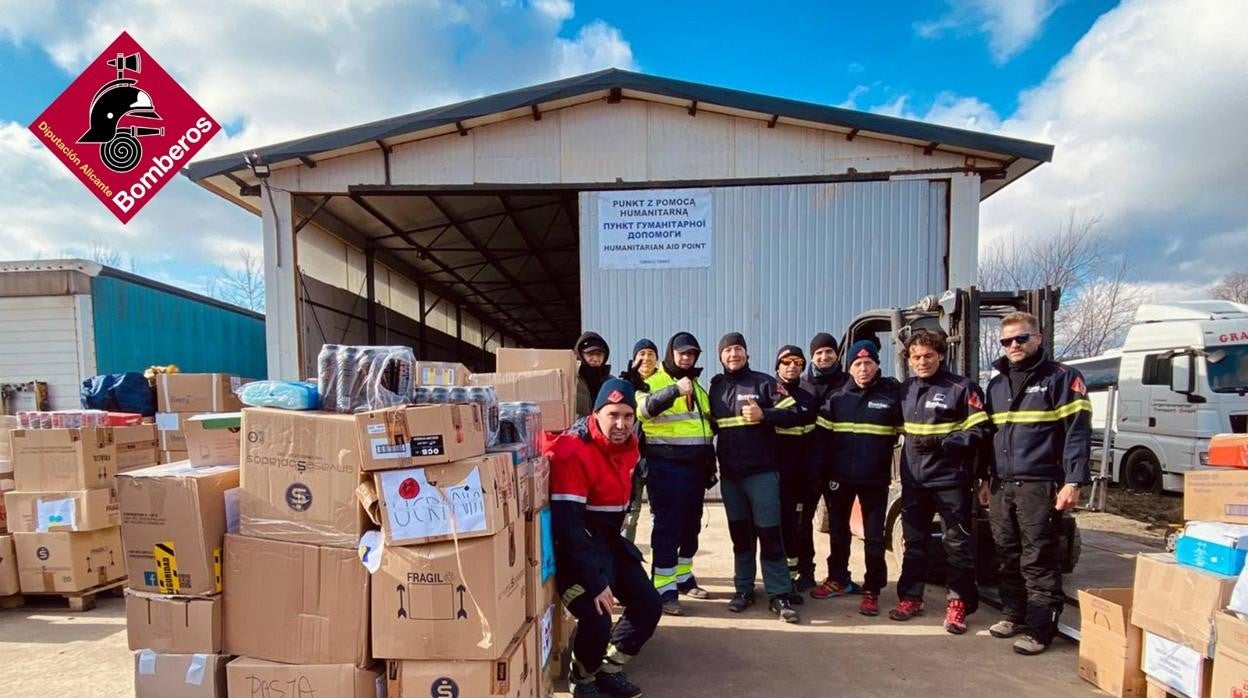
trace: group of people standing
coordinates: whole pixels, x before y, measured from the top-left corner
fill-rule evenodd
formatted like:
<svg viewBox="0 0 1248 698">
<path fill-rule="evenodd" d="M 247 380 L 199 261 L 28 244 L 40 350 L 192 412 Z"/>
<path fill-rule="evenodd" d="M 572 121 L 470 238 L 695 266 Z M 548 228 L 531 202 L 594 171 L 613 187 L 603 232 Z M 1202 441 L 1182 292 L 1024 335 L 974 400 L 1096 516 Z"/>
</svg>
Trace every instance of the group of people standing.
<svg viewBox="0 0 1248 698">
<path fill-rule="evenodd" d="M 1045 357 L 1037 319 L 1023 312 L 1002 319 L 1001 358 L 986 393 L 972 380 L 945 369 L 946 337 L 938 331 L 915 331 L 906 338 L 903 355 L 912 375 L 903 382 L 881 375 L 878 344 L 866 339 L 851 344 L 842 358 L 832 335 L 819 332 L 809 344 L 809 359 L 798 345 L 779 347 L 771 375 L 751 369 L 747 339 L 735 332 L 722 336 L 716 349 L 721 371 L 702 387 L 701 346 L 691 333 L 671 336 L 661 356 L 652 340 L 636 343 L 626 371 L 612 377 L 607 343 L 594 332 L 583 334 L 575 348 L 580 359 L 578 405 L 584 416 L 549 447 L 558 586 L 566 606 L 579 619 L 571 678 L 575 695 L 641 696 L 621 670 L 652 635 L 662 614 L 683 615 L 681 597 L 709 599 L 694 573 L 705 493 L 718 482 L 734 551 L 734 591 L 726 610 L 740 614 L 755 603 L 759 562 L 769 610 L 785 622 L 796 623 L 806 596 L 817 599 L 857 594 L 862 615 L 880 615 L 879 595 L 887 582 L 885 531 L 898 437 L 903 436 L 900 458 L 900 516 L 904 542 L 897 605 L 886 614 L 896 622 L 922 616 L 933 520 L 939 519 L 948 577 L 944 629 L 961 635 L 978 606 L 972 500 L 987 506 L 999 568 L 1003 617 L 988 629 L 994 637 L 1012 638 L 1019 654 L 1039 654 L 1052 642 L 1064 600 L 1061 584 L 1061 515 L 1078 502 L 1079 488 L 1089 482 L 1090 405 L 1080 373 Z M 826 503 L 831 541 L 825 578 L 815 576 L 814 515 L 821 497 Z M 632 538 L 644 488 L 653 517 L 649 576 Z M 856 502 L 860 512 L 867 568 L 860 584 L 850 576 L 851 516 Z M 617 602 L 625 608 L 620 620 L 612 625 L 611 610 Z"/>
</svg>

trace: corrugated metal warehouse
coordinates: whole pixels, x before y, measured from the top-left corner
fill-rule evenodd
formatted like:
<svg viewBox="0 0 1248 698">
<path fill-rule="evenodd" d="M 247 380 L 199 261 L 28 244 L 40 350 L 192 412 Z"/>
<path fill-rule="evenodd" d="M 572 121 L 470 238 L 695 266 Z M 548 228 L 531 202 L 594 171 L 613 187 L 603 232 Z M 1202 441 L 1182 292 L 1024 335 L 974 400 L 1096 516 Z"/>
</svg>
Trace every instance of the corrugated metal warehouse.
<svg viewBox="0 0 1248 698">
<path fill-rule="evenodd" d="M 477 369 L 491 368 L 497 346 L 570 347 L 583 327 L 600 331 L 617 351 L 616 365 L 639 336 L 663 343 L 674 330 L 690 329 L 711 347 L 729 329 L 746 333 L 759 367 L 768 370 L 775 348 L 788 342 L 804 346 L 817 330 L 839 335 L 852 316 L 868 308 L 899 305 L 976 279 L 979 202 L 1052 157 L 1050 145 L 621 71 L 608 70 L 257 149 L 247 164 L 242 153 L 192 164 L 184 173 L 203 187 L 262 216 L 266 266 L 269 375 L 279 377 L 310 375 L 322 342 L 409 344 L 425 359 L 457 359 Z"/>
</svg>

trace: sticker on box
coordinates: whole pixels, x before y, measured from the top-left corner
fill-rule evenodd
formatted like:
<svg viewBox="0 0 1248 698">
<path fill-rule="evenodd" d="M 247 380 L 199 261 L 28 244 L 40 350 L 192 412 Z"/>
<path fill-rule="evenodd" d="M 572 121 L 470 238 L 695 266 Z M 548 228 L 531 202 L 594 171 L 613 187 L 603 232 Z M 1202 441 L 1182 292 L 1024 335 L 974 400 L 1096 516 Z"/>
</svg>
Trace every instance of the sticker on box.
<svg viewBox="0 0 1248 698">
<path fill-rule="evenodd" d="M 397 471 L 384 471 L 380 473 L 381 495 L 386 507 L 390 539 L 396 541 L 446 535 L 479 532 L 489 530 L 479 468 L 474 467 L 463 480 L 451 487 L 443 488 L 428 482 L 425 469 L 413 469 Z"/>
</svg>

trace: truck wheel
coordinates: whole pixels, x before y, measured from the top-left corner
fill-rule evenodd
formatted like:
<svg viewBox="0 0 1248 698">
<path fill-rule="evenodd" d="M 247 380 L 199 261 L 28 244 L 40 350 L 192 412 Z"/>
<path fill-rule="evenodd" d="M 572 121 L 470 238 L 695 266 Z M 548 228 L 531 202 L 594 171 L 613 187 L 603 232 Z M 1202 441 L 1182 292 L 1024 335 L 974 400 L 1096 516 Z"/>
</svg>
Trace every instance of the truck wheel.
<svg viewBox="0 0 1248 698">
<path fill-rule="evenodd" d="M 1163 479 L 1160 465 L 1156 457 L 1151 451 L 1142 448 L 1129 454 L 1125 463 L 1125 476 L 1124 481 L 1128 490 L 1136 492 L 1161 493 Z"/>
</svg>

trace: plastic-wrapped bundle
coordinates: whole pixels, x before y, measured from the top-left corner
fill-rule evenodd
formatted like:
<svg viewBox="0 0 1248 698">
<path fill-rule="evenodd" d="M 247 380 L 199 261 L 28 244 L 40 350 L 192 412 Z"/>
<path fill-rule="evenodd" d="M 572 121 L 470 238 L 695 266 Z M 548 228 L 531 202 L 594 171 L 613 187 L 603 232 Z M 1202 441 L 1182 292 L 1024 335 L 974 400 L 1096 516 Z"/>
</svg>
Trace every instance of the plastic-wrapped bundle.
<svg viewBox="0 0 1248 698">
<path fill-rule="evenodd" d="M 318 357 L 318 393 L 321 397 L 322 409 L 333 412 L 350 413 L 407 404 L 412 395 L 415 360 L 413 349 L 403 346 L 364 346 L 324 345 Z"/>
<path fill-rule="evenodd" d="M 498 441 L 500 424 L 499 413 L 499 402 L 493 386 L 422 386 L 415 387 L 413 401 L 418 404 L 424 403 L 435 404 L 466 403 L 475 403 L 479 405 L 485 423 L 487 446 L 494 446 Z"/>
<path fill-rule="evenodd" d="M 525 460 L 541 455 L 542 447 L 542 423 L 540 406 L 534 402 L 500 402 L 499 407 L 500 424 L 498 444 L 522 444 L 526 447 Z"/>
<path fill-rule="evenodd" d="M 264 380 L 247 383 L 241 386 L 237 392 L 239 399 L 247 406 L 280 408 L 290 410 L 316 410 L 321 405 L 317 387 L 308 383 L 291 381 Z"/>
</svg>

